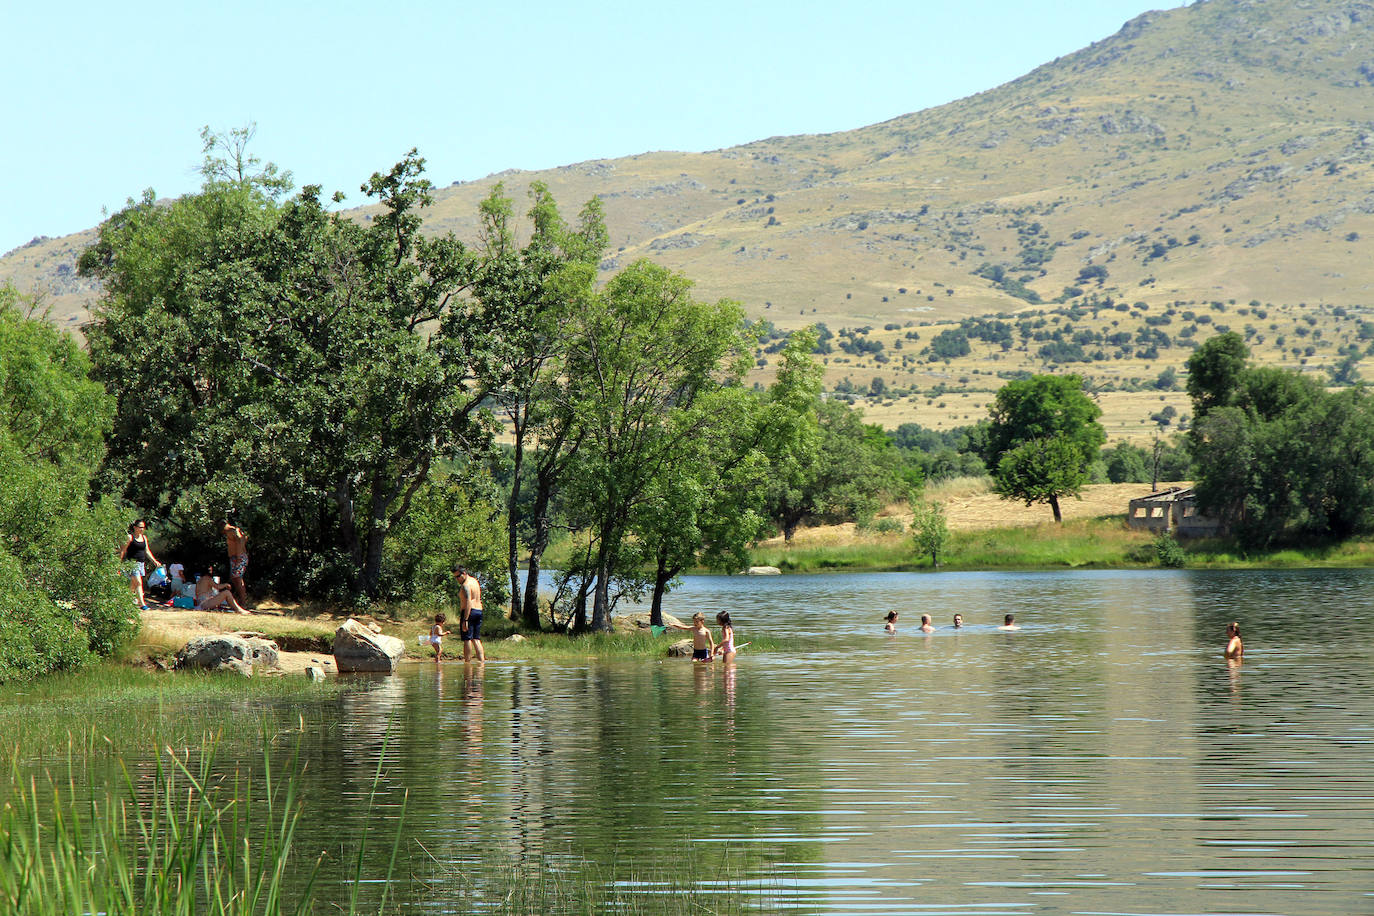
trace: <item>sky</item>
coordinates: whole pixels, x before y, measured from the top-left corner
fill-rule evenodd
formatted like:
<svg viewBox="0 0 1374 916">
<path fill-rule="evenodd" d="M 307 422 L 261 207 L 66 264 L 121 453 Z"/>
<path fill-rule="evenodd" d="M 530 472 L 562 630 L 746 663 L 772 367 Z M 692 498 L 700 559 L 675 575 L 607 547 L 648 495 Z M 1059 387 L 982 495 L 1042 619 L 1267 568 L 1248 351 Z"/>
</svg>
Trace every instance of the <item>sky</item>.
<svg viewBox="0 0 1374 916">
<path fill-rule="evenodd" d="M 510 168 L 537 169 L 658 150 L 707 151 L 774 136 L 854 129 L 987 90 L 1113 33 L 1141 12 L 1183 5 L 1167 0 L 968 0 L 818 3 L 801 0 L 699 0 L 682 6 L 645 2 L 486 2 L 245 0 L 226 4 L 73 1 L 55 6 L 15 2 L 0 4 L 0 32 L 7 36 L 0 66 L 0 254 L 41 235 L 58 236 L 90 228 L 150 187 L 161 197 L 192 192 L 200 185 L 201 127 L 221 131 L 256 124 L 251 153 L 293 172 L 297 185 L 312 183 L 347 194 L 346 207 L 362 203 L 361 182 L 417 147 L 436 186 L 475 179 Z"/>
</svg>

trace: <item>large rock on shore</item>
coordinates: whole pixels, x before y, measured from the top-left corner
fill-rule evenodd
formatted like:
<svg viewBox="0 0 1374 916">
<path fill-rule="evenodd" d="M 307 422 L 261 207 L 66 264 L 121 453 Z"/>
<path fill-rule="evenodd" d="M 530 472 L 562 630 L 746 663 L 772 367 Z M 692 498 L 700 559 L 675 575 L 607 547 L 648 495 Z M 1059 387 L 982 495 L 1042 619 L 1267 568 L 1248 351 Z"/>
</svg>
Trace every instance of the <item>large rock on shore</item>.
<svg viewBox="0 0 1374 916">
<path fill-rule="evenodd" d="M 332 649 L 338 673 L 365 672 L 394 673 L 399 660 L 404 655 L 405 647 L 403 640 L 380 633 L 350 618 L 336 630 Z"/>
<path fill-rule="evenodd" d="M 247 676 L 252 676 L 254 668 L 275 669 L 279 666 L 279 654 L 276 645 L 270 641 L 254 636 L 223 635 L 197 637 L 191 640 L 177 653 L 174 667 L 178 670 L 234 671 Z"/>
<path fill-rule="evenodd" d="M 778 567 L 770 566 L 752 566 L 747 569 L 745 574 L 751 576 L 770 576 L 781 575 L 782 571 Z"/>
</svg>

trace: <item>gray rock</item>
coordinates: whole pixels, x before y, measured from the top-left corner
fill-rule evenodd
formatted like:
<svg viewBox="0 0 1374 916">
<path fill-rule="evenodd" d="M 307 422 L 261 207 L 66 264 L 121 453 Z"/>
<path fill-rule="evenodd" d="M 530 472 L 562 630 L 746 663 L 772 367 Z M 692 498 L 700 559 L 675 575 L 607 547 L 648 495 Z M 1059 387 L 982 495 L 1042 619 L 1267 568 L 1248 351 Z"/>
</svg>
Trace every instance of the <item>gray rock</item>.
<svg viewBox="0 0 1374 916">
<path fill-rule="evenodd" d="M 378 633 L 350 617 L 336 632 L 332 649 L 337 670 L 341 673 L 366 672 L 394 673 L 405 648 L 403 640 Z"/>
<path fill-rule="evenodd" d="M 693 640 L 689 638 L 674 642 L 667 650 L 666 654 L 670 657 L 691 657 L 693 653 Z"/>
<path fill-rule="evenodd" d="M 505 642 L 516 643 L 523 643 L 527 641 L 526 637 L 521 634 L 517 633 L 506 638 Z"/>
<path fill-rule="evenodd" d="M 771 566 L 755 566 L 749 567 L 746 571 L 746 575 L 757 576 L 764 576 L 781 575 L 782 573 L 779 568 Z"/>
<path fill-rule="evenodd" d="M 274 643 L 258 637 L 244 637 L 232 635 L 199 636 L 189 641 L 176 655 L 175 668 L 179 670 L 228 670 L 251 676 L 254 667 L 273 669 L 279 666 L 279 653 Z"/>
</svg>

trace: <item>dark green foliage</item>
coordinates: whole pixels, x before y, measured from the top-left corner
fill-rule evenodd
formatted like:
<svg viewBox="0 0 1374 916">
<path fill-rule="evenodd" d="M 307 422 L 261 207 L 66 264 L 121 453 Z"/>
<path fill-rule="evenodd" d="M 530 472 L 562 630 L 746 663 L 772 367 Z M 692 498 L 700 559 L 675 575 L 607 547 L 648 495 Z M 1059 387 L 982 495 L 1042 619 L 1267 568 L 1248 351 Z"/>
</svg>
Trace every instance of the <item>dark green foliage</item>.
<svg viewBox="0 0 1374 916">
<path fill-rule="evenodd" d="M 73 341 L 48 323 L 21 310 L 18 296 L 8 287 L 0 288 L 0 682 L 80 667 L 97 656 L 110 654 L 132 636 L 138 625 L 130 593 L 116 559 L 126 523 L 114 503 L 88 504 L 92 468 L 99 462 L 111 412 L 109 397 L 87 377 L 85 356 Z"/>
<path fill-rule="evenodd" d="M 1056 521 L 1062 521 L 1058 497 L 1078 494 L 1088 478 L 1088 469 L 1106 437 L 1098 419 L 1102 410 L 1084 393 L 1081 379 L 1076 375 L 1062 376 L 1038 375 L 1026 380 L 1010 382 L 999 390 L 992 408 L 986 457 L 994 478 L 994 489 L 1005 498 L 1024 500 L 1027 505 L 1043 501 L 1050 505 Z"/>
<path fill-rule="evenodd" d="M 1200 508 L 1227 521 L 1242 543 L 1262 547 L 1293 538 L 1342 538 L 1374 529 L 1374 403 L 1361 387 L 1331 393 L 1309 378 L 1281 369 L 1247 367 L 1243 347 L 1233 335 L 1223 335 L 1199 350 L 1197 364 L 1189 362 L 1199 382 L 1189 381 L 1197 418 L 1188 439 L 1196 465 Z"/>
<path fill-rule="evenodd" d="M 282 593 L 379 595 L 387 539 L 403 520 L 438 462 L 482 452 L 491 435 L 478 407 L 508 372 L 504 337 L 512 317 L 506 298 L 489 303 L 463 293 L 484 278 L 485 263 L 450 236 L 432 239 L 420 235 L 420 210 L 430 202 L 422 161 L 413 153 L 386 173 L 375 173 L 363 188 L 381 209 L 365 226 L 330 213 L 313 185 L 280 207 L 260 175 L 208 181 L 203 190 L 163 206 L 149 196 L 108 219 L 80 268 L 103 279 L 106 291 L 88 335 L 98 374 L 118 400 L 104 483 L 151 515 L 165 517 L 192 543 L 224 513 L 237 511 L 252 536 L 256 572 Z"/>
</svg>

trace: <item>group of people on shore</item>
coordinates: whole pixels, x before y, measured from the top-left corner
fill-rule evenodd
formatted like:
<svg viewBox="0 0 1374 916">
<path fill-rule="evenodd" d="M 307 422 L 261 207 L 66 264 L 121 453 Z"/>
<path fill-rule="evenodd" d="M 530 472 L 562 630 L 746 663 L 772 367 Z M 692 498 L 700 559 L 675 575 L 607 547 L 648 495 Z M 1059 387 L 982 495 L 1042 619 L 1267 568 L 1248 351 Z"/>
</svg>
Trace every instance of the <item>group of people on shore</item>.
<svg viewBox="0 0 1374 916">
<path fill-rule="evenodd" d="M 247 533 L 229 518 L 221 519 L 221 532 L 225 538 L 228 555 L 228 583 L 220 582 L 214 563 L 189 572 L 184 564 L 176 563 L 164 566 L 154 553 L 147 532 L 148 526 L 145 519 L 139 517 L 128 528 L 128 537 L 120 552 L 119 559 L 123 562 L 132 562 L 128 580 L 135 604 L 141 611 L 150 609 L 150 590 L 166 588 L 167 598 L 158 602 L 166 606 L 181 607 L 188 606 L 197 610 L 219 610 L 247 614 L 250 610 L 244 578 L 248 563 Z"/>
</svg>

